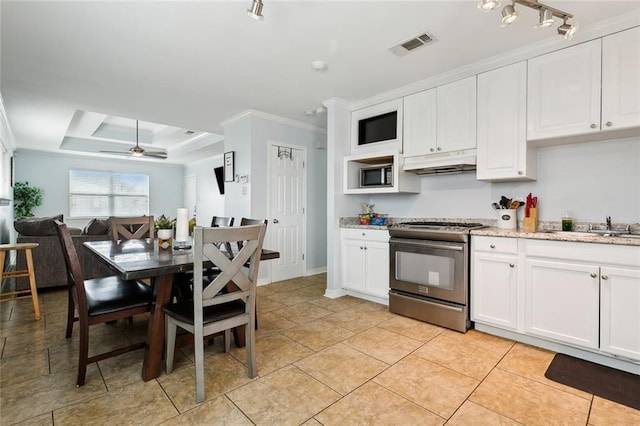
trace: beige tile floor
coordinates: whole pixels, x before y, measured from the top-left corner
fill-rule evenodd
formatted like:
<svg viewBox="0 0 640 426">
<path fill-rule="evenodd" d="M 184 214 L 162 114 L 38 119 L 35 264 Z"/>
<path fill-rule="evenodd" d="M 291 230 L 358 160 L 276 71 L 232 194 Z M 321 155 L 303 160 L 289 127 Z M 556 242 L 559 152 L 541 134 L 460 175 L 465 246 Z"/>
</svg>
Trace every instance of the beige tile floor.
<svg viewBox="0 0 640 426">
<path fill-rule="evenodd" d="M 89 365 L 86 385 L 76 389 L 77 331 L 71 340 L 64 339 L 66 296 L 64 290 L 41 293 L 43 320 L 35 322 L 28 300 L 0 304 L 0 424 L 85 425 L 227 424 L 388 425 L 484 425 L 513 424 L 640 425 L 640 412 L 548 380 L 543 375 L 554 353 L 471 330 L 463 334 L 388 313 L 386 307 L 351 297 L 324 299 L 325 275 L 318 275 L 259 287 L 259 323 L 257 346 L 258 378 L 251 380 L 246 375 L 244 348 L 234 348 L 225 355 L 221 337 L 206 347 L 206 402 L 196 405 L 192 348 L 182 348 L 177 355 L 174 372 L 145 383 L 140 378 L 142 350 Z M 91 348 L 112 347 L 144 339 L 146 326 L 143 316 L 130 325 L 125 322 L 91 327 Z"/>
</svg>

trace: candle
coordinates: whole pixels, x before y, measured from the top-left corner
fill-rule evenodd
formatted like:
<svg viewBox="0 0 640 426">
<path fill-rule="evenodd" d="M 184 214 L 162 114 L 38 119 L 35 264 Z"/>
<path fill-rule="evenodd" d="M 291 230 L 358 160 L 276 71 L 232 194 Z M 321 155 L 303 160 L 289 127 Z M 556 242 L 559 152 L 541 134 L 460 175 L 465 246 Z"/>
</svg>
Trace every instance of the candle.
<svg viewBox="0 0 640 426">
<path fill-rule="evenodd" d="M 176 228 L 176 232 L 175 241 L 186 241 L 189 239 L 188 226 L 188 208 L 179 208 L 177 211 Z"/>
</svg>

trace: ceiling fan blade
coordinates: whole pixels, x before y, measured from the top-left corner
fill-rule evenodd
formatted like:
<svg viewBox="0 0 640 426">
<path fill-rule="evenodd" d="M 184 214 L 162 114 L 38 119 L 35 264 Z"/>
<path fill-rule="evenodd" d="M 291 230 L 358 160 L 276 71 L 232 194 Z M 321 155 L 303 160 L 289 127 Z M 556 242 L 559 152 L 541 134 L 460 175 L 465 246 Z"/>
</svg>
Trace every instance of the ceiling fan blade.
<svg viewBox="0 0 640 426">
<path fill-rule="evenodd" d="M 155 151 L 145 151 L 141 154 L 144 156 L 156 158 L 165 159 L 167 158 L 167 154 L 163 152 Z"/>
<path fill-rule="evenodd" d="M 123 155 L 131 155 L 131 152 L 127 151 L 113 151 L 102 150 L 98 151 L 101 153 L 105 153 Z"/>
</svg>

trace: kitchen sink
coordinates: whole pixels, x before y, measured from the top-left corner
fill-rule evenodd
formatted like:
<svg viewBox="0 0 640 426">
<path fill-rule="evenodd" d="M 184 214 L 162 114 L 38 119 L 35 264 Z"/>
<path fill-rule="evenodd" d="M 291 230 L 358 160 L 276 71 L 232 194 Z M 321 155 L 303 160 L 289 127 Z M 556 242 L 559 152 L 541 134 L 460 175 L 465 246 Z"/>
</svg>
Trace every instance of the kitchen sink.
<svg viewBox="0 0 640 426">
<path fill-rule="evenodd" d="M 587 232 L 571 231 L 549 230 L 536 231 L 539 233 L 544 233 L 562 235 L 577 237 L 596 237 L 600 236 L 609 237 L 636 238 L 640 238 L 640 234 L 626 234 L 621 231 L 592 230 Z"/>
</svg>

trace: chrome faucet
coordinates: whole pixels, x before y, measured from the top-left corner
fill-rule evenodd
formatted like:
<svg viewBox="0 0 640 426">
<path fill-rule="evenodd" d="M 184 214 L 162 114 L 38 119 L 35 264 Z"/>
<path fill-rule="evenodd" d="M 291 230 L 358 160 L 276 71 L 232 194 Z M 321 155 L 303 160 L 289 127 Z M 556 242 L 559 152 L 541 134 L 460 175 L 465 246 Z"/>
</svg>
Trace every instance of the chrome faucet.
<svg viewBox="0 0 640 426">
<path fill-rule="evenodd" d="M 611 218 L 612 217 L 608 216 L 606 218 L 606 229 L 607 231 L 611 231 L 612 229 L 611 222 Z"/>
</svg>

